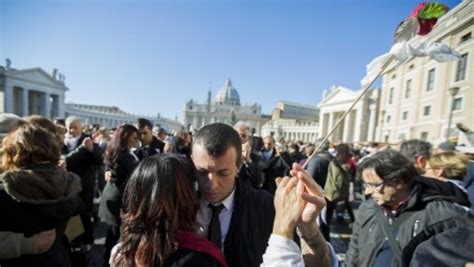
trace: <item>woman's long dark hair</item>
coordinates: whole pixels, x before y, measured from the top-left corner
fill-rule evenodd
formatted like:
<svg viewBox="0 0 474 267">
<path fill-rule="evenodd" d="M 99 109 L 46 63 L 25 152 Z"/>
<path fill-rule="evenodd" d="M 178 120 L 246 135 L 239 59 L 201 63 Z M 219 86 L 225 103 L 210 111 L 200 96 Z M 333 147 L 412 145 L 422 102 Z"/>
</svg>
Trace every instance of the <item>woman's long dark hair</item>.
<svg viewBox="0 0 474 267">
<path fill-rule="evenodd" d="M 124 124 L 119 127 L 115 131 L 113 136 L 107 147 L 106 152 L 105 158 L 106 162 L 112 166 L 114 166 L 118 157 L 119 153 L 127 150 L 127 142 L 130 137 L 134 132 L 138 134 L 137 128 L 132 125 L 128 124 Z"/>
<path fill-rule="evenodd" d="M 350 148 L 348 144 L 343 143 L 336 146 L 335 145 L 336 157 L 337 161 L 342 165 L 342 164 L 346 164 L 349 159 L 350 159 L 352 155 L 351 154 Z"/>
<path fill-rule="evenodd" d="M 124 206 L 122 216 L 123 226 L 122 243 L 113 260 L 117 266 L 166 266 L 168 257 L 177 249 L 177 242 L 176 235 L 178 231 L 189 231 L 194 232 L 196 215 L 199 206 L 197 196 L 193 188 L 193 184 L 196 180 L 196 171 L 192 162 L 184 156 L 173 154 L 164 154 L 144 159 L 137 167 L 129 180 L 124 193 Z"/>
</svg>

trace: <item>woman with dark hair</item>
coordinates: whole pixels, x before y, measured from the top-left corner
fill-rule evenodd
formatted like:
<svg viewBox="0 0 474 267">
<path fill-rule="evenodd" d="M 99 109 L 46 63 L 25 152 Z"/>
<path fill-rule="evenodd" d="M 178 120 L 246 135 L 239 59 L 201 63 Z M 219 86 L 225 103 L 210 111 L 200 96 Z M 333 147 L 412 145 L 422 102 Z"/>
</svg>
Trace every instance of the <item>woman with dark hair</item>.
<svg viewBox="0 0 474 267">
<path fill-rule="evenodd" d="M 11 255 L 0 260 L 0 266 L 71 266 L 68 252 L 64 244 L 64 233 L 68 220 L 82 208 L 83 204 L 78 194 L 82 190 L 80 178 L 57 167 L 60 156 L 59 144 L 55 136 L 44 129 L 30 124 L 26 124 L 7 135 L 3 142 L 1 152 L 1 161 L 3 172 L 0 177 L 0 213 L 3 217 L 0 221 L 0 232 L 9 232 L 15 234 L 20 238 L 21 242 L 14 241 L 1 250 L 17 250 L 22 255 Z M 42 248 L 41 243 L 46 241 L 37 234 L 45 231 L 49 232 L 54 241 L 50 247 Z"/>
<path fill-rule="evenodd" d="M 224 257 L 219 248 L 205 238 L 195 235 L 196 225 L 195 220 L 199 205 L 198 198 L 194 189 L 197 174 L 192 162 L 183 155 L 171 154 L 164 154 L 144 159 L 133 173 L 127 185 L 124 196 L 124 210 L 122 215 L 123 227 L 122 242 L 115 247 L 110 262 L 111 266 L 218 266 L 222 267 L 227 266 Z"/>
<path fill-rule="evenodd" d="M 107 170 L 111 172 L 112 178 L 107 181 L 102 194 L 99 209 L 99 216 L 102 221 L 106 223 L 108 227 L 105 246 L 104 259 L 104 266 L 108 266 L 108 261 L 110 257 L 110 253 L 112 248 L 117 242 L 120 236 L 120 227 L 121 223 L 120 216 L 120 212 L 122 208 L 122 200 L 124 189 L 131 174 L 137 165 L 139 160 L 131 150 L 137 144 L 138 138 L 138 129 L 131 125 L 125 124 L 116 129 L 112 140 L 108 144 L 105 156 L 105 162 Z"/>
</svg>

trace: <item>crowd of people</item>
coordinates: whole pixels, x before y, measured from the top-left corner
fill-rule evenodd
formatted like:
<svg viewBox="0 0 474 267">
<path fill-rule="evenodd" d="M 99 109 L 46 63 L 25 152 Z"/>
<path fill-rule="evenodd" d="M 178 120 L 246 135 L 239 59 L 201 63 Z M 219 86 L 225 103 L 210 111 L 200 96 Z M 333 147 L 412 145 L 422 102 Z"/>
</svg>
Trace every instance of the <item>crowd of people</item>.
<svg viewBox="0 0 474 267">
<path fill-rule="evenodd" d="M 459 152 L 454 144 L 447 142 L 434 149 L 430 143 L 420 140 L 409 140 L 395 146 L 374 143 L 366 146 L 357 144 L 318 142 L 314 143 L 290 142 L 270 136 L 260 137 L 252 135 L 249 127 L 242 121 L 233 126 L 217 123 L 206 125 L 194 133 L 178 132 L 172 134 L 157 128 L 147 119 L 139 119 L 135 125 L 124 124 L 114 129 L 87 127 L 78 116 L 55 121 L 39 116 L 20 118 L 12 114 L 0 114 L 1 146 L 0 209 L 4 217 L 0 222 L 0 266 L 82 266 L 73 260 L 73 254 L 89 254 L 94 242 L 94 224 L 105 224 L 107 229 L 102 266 L 336 266 L 343 264 L 350 266 L 461 266 L 474 260 L 474 224 L 471 206 L 474 196 L 474 164 L 472 151 Z M 352 235 L 344 263 L 339 263 L 330 241 L 331 225 L 334 214 L 340 219 L 347 209 Z M 355 215 L 353 210 L 356 197 L 363 202 Z M 472 139 L 473 133 L 461 124 L 460 129 Z M 100 199 L 98 208 L 94 208 L 94 198 Z"/>
</svg>

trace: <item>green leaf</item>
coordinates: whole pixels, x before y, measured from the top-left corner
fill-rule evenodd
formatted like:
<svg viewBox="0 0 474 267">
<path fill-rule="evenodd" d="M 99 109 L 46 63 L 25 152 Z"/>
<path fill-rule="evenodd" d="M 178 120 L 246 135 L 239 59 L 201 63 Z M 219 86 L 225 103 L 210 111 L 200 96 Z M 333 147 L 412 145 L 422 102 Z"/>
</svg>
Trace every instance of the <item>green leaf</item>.
<svg viewBox="0 0 474 267">
<path fill-rule="evenodd" d="M 425 19 L 429 19 L 438 18 L 442 16 L 447 13 L 448 9 L 448 7 L 442 4 L 438 3 L 429 3 L 425 5 L 425 6 L 420 12 L 418 15 L 419 18 Z"/>
</svg>

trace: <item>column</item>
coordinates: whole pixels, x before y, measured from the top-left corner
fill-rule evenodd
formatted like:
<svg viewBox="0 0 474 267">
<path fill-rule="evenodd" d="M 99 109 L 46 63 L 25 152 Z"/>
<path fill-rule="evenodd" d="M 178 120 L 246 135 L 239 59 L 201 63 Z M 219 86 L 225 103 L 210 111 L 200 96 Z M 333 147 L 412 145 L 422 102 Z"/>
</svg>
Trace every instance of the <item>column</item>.
<svg viewBox="0 0 474 267">
<path fill-rule="evenodd" d="M 361 135 L 361 131 L 362 115 L 362 109 L 360 105 L 358 105 L 356 109 L 356 114 L 354 132 L 354 140 L 352 141 L 356 142 L 361 141 L 360 139 Z"/>
<path fill-rule="evenodd" d="M 320 109 L 319 118 L 319 132 L 323 134 L 324 132 L 324 128 L 325 122 L 324 117 L 325 119 L 325 113 L 321 112 L 321 111 Z"/>
<path fill-rule="evenodd" d="M 370 114 L 369 115 L 369 123 L 367 135 L 367 141 L 373 142 L 375 137 L 375 130 L 376 118 L 376 114 L 375 105 L 372 104 L 369 109 Z"/>
<path fill-rule="evenodd" d="M 350 129 L 350 117 L 351 113 L 350 113 L 345 117 L 343 127 L 343 142 L 347 143 L 352 141 L 353 140 L 349 140 L 349 136 L 352 129 Z"/>
<path fill-rule="evenodd" d="M 44 103 L 43 114 L 45 117 L 50 118 L 51 116 L 51 107 L 50 94 L 46 93 L 43 93 L 42 95 Z"/>
<path fill-rule="evenodd" d="M 4 112 L 7 113 L 13 113 L 13 86 L 12 86 L 7 82 L 5 82 L 4 95 Z"/>
<path fill-rule="evenodd" d="M 22 99 L 21 103 L 22 107 L 22 116 L 28 116 L 29 106 L 29 90 L 25 88 L 23 88 L 22 93 Z"/>
<path fill-rule="evenodd" d="M 57 95 L 51 95 L 52 102 L 51 103 L 51 117 L 54 118 L 59 116 L 59 96 Z"/>
<path fill-rule="evenodd" d="M 324 135 L 325 136 L 332 130 L 334 123 L 334 112 L 330 112 L 332 113 L 329 113 L 329 117 L 328 124 L 327 132 L 322 136 L 324 139 Z M 332 136 L 328 139 L 331 141 L 334 141 L 334 136 Z"/>
</svg>

